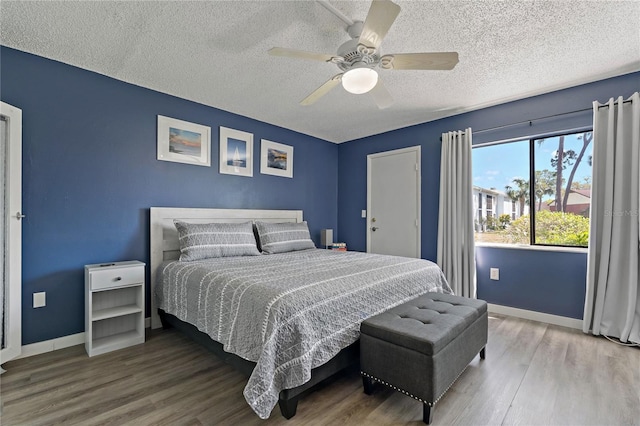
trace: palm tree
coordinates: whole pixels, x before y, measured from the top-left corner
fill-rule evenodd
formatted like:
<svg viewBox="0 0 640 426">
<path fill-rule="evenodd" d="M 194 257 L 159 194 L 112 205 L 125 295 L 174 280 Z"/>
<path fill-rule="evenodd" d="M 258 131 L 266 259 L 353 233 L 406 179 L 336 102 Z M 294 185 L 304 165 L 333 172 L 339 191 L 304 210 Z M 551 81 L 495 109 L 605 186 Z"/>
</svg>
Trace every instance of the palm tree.
<svg viewBox="0 0 640 426">
<path fill-rule="evenodd" d="M 511 181 L 518 187 L 516 188 L 509 185 L 505 186 L 505 192 L 509 198 L 515 201 L 519 202 L 520 210 L 520 216 L 522 216 L 524 211 L 525 204 L 530 205 L 529 186 L 529 181 L 521 178 L 515 178 Z"/>
</svg>

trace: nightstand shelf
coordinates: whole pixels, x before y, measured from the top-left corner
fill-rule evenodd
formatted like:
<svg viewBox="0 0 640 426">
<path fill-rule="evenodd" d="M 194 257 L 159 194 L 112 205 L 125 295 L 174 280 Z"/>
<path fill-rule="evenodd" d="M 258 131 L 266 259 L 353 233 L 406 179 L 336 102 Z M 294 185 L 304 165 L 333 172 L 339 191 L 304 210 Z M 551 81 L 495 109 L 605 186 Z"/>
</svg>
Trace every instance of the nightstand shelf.
<svg viewBox="0 0 640 426">
<path fill-rule="evenodd" d="M 102 309 L 93 311 L 92 321 L 98 321 L 110 318 L 142 312 L 142 310 L 136 303 L 131 305 L 119 306 L 111 308 Z"/>
<path fill-rule="evenodd" d="M 86 304 L 85 335 L 85 348 L 89 356 L 93 356 L 134 345 L 144 343 L 144 311 L 145 263 L 136 261 L 89 265 L 85 265 L 85 300 Z"/>
<path fill-rule="evenodd" d="M 95 354 L 104 353 L 134 345 L 144 342 L 144 335 L 136 331 L 128 331 L 96 339 L 94 339 L 92 344 Z"/>
</svg>

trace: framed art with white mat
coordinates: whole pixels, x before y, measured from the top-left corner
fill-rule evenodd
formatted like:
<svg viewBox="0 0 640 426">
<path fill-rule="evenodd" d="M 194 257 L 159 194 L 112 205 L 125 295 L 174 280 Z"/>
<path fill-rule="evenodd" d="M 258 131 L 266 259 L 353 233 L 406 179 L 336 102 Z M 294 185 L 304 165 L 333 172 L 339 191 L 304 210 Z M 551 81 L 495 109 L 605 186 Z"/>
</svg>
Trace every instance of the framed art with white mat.
<svg viewBox="0 0 640 426">
<path fill-rule="evenodd" d="M 293 147 L 263 139 L 261 141 L 261 164 L 260 173 L 265 174 L 291 178 L 293 178 Z"/>
</svg>

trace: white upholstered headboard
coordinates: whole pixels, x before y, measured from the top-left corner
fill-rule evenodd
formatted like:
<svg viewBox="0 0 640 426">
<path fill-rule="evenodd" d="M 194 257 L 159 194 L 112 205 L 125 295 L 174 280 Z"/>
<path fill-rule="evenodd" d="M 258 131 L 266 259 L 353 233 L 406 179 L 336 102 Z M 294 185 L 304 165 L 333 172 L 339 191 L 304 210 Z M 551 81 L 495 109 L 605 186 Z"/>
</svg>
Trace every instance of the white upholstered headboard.
<svg viewBox="0 0 640 426">
<path fill-rule="evenodd" d="M 269 222 L 301 222 L 303 218 L 302 210 L 267 210 L 233 209 L 180 208 L 150 207 L 150 273 L 151 324 L 152 328 L 159 328 L 161 324 L 157 311 L 155 296 L 155 288 L 159 267 L 163 261 L 177 259 L 179 254 L 178 234 L 173 222 L 176 219 L 191 223 L 237 223 L 258 220 Z"/>
</svg>

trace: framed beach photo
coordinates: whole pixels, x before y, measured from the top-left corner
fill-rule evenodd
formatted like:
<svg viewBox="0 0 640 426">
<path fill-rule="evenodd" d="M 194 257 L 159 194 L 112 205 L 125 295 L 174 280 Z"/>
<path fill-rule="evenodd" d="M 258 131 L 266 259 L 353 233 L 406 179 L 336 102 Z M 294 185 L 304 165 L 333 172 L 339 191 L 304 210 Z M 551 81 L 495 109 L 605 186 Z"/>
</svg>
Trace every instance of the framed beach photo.
<svg viewBox="0 0 640 426">
<path fill-rule="evenodd" d="M 220 126 L 220 173 L 225 174 L 230 174 L 249 177 L 253 177 L 253 134 Z"/>
<path fill-rule="evenodd" d="M 291 178 L 293 178 L 293 147 L 263 139 L 261 141 L 261 164 L 260 173 L 265 174 Z"/>
<path fill-rule="evenodd" d="M 211 151 L 211 131 L 210 127 L 205 126 L 158 115 L 157 120 L 157 160 L 176 162 L 210 167 Z"/>
</svg>

